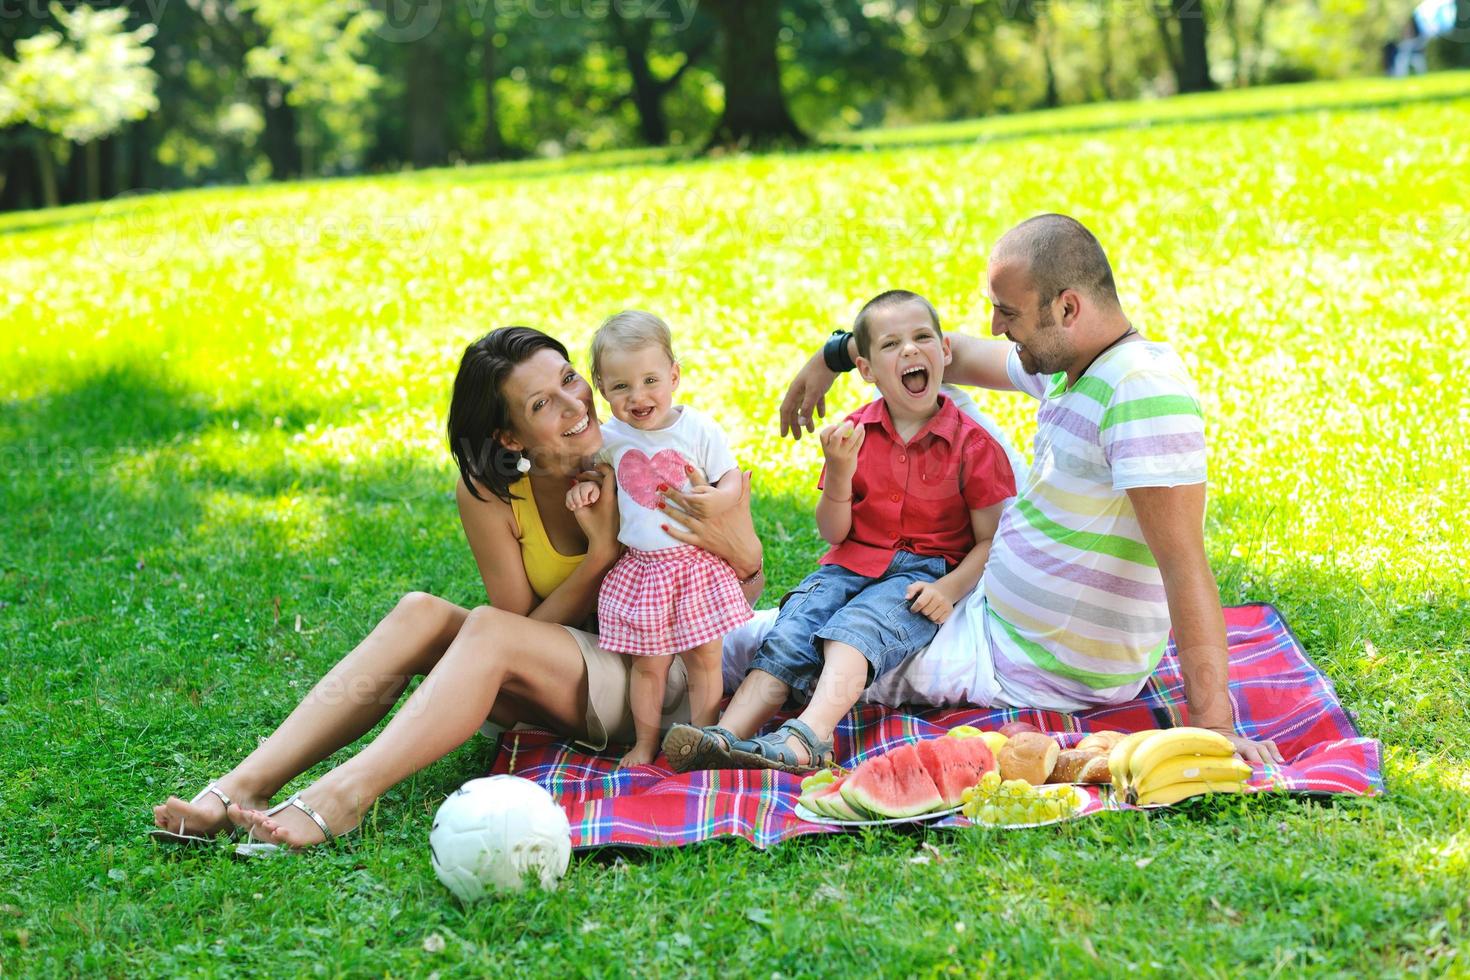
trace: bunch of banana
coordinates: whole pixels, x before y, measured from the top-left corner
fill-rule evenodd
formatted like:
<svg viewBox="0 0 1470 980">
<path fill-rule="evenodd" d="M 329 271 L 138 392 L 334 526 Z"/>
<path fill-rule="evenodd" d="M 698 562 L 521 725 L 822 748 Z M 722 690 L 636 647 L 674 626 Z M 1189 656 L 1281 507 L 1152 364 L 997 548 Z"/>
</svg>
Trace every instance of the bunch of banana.
<svg viewBox="0 0 1470 980">
<path fill-rule="evenodd" d="M 1204 793 L 1240 793 L 1251 772 L 1250 767 L 1235 757 L 1234 748 L 1228 739 L 1215 732 L 1200 728 L 1182 727 L 1164 730 L 1151 730 L 1128 735 L 1110 751 L 1109 764 L 1115 789 L 1130 805 L 1169 804 Z"/>
</svg>

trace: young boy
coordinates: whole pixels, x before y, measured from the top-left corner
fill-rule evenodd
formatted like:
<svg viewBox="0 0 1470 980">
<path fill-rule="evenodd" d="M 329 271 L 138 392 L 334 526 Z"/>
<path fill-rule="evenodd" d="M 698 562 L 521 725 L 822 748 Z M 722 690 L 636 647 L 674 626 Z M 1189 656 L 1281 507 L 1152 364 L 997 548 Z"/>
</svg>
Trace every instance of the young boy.
<svg viewBox="0 0 1470 980">
<path fill-rule="evenodd" d="M 1015 494 L 1014 477 L 1002 447 L 939 391 L 951 350 L 932 304 L 913 292 L 895 290 L 882 293 L 863 306 L 855 322 L 858 370 L 883 396 L 820 434 L 825 463 L 815 521 L 830 548 L 816 571 L 783 599 L 778 617 L 717 727 L 670 734 L 664 749 L 677 769 L 693 739 L 717 737 L 729 746 L 735 765 L 803 773 L 831 762 L 833 731 L 867 686 L 930 642 L 955 605 L 978 584 L 998 522 L 1002 501 Z M 754 732 L 778 710 L 793 690 L 809 700 L 803 713 L 772 734 L 738 741 L 735 732 Z"/>
</svg>

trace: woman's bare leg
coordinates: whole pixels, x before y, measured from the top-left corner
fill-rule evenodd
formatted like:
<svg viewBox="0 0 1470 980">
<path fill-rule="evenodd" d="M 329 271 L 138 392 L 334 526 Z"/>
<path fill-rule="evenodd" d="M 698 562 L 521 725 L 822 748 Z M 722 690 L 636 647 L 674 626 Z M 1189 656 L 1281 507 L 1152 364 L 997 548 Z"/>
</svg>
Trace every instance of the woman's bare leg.
<svg viewBox="0 0 1470 980">
<path fill-rule="evenodd" d="M 577 641 L 562 627 L 483 607 L 472 611 L 444 655 L 381 733 L 356 756 L 332 770 L 300 794 L 338 834 L 357 826 L 367 809 L 387 789 L 439 759 L 468 739 L 489 714 L 503 690 L 540 717 L 530 718 L 572 735 L 586 735 L 587 673 Z M 261 812 L 232 807 L 230 816 L 251 827 L 254 838 L 299 847 L 322 843 L 321 831 L 305 814 L 290 808 L 269 819 Z"/>
<path fill-rule="evenodd" d="M 271 736 L 217 783 L 243 810 L 262 807 L 285 783 L 373 728 L 397 700 L 412 677 L 428 673 L 441 657 L 469 614 L 466 609 L 425 593 L 408 593 L 355 649 L 336 664 L 313 688 Z M 220 799 L 208 794 L 195 805 L 174 796 L 154 810 L 156 826 L 177 831 L 182 823 L 191 834 L 212 835 L 229 828 L 230 820 Z"/>
</svg>

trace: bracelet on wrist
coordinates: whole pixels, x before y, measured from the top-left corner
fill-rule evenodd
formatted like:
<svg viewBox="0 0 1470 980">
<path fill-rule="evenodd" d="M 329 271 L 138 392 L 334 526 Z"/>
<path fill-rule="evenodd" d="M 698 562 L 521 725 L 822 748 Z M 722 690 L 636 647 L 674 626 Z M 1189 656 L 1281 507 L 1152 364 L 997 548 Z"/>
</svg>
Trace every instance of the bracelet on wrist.
<svg viewBox="0 0 1470 980">
<path fill-rule="evenodd" d="M 855 368 L 855 363 L 851 356 L 848 345 L 852 335 L 852 331 L 840 330 L 835 330 L 823 345 L 822 352 L 824 362 L 829 369 L 837 373 L 845 373 Z"/>
<path fill-rule="evenodd" d="M 763 573 L 763 557 L 758 563 L 756 570 L 750 576 L 738 580 L 738 584 L 743 587 L 751 584 Z"/>
</svg>

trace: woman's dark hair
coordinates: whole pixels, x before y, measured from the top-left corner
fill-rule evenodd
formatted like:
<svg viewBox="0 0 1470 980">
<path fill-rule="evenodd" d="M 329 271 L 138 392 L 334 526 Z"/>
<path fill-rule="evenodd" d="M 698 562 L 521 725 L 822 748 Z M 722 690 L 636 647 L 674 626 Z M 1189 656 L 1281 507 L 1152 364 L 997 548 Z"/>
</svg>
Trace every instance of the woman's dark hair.
<svg viewBox="0 0 1470 980">
<path fill-rule="evenodd" d="M 568 359 L 567 349 L 558 341 L 534 328 L 511 326 L 493 330 L 466 348 L 455 379 L 448 420 L 450 449 L 467 488 L 476 499 L 485 500 L 476 489 L 477 482 L 507 504 L 513 498 L 509 488 L 523 476 L 516 467 L 521 455 L 501 445 L 499 436 L 511 427 L 510 408 L 502 393 L 503 384 L 513 369 L 543 349 L 550 349 Z"/>
</svg>

